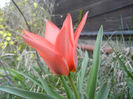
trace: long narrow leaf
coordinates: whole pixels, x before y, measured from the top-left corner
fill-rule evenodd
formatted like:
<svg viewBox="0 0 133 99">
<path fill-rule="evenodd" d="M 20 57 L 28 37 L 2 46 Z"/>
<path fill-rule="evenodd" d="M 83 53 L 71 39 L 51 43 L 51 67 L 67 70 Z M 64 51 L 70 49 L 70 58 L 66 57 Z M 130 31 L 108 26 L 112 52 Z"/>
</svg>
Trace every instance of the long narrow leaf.
<svg viewBox="0 0 133 99">
<path fill-rule="evenodd" d="M 14 71 L 17 73 L 23 76 L 31 81 L 37 85 L 41 88 L 42 88 L 42 85 L 38 82 L 40 81 L 38 81 L 32 77 L 27 74 L 17 71 Z"/>
<path fill-rule="evenodd" d="M 99 30 L 96 42 L 93 55 L 93 62 L 92 67 L 89 74 L 88 81 L 87 90 L 87 94 L 89 98 L 90 99 L 94 99 L 96 88 L 97 80 L 97 76 L 99 68 L 100 62 L 100 47 L 102 42 L 103 32 L 103 26 L 101 26 Z"/>
<path fill-rule="evenodd" d="M 10 87 L 0 87 L 0 91 L 3 91 L 14 95 L 22 97 L 28 99 L 54 99 L 54 98 L 45 94 L 38 93 L 27 91 L 22 89 Z"/>
<path fill-rule="evenodd" d="M 80 94 L 82 92 L 82 88 L 85 74 L 87 67 L 88 62 L 89 58 L 88 60 L 88 54 L 86 50 L 85 55 L 85 56 L 82 63 L 81 68 L 78 75 L 77 82 L 77 87 Z"/>
<path fill-rule="evenodd" d="M 7 68 L 9 69 L 5 69 L 9 72 L 9 74 L 11 77 L 13 81 L 16 85 L 18 88 L 20 86 L 24 88 L 27 88 L 29 86 L 26 86 L 25 82 L 24 78 L 25 79 L 22 75 L 18 74 L 14 69 Z M 22 82 L 20 83 L 22 84 L 18 84 L 18 81 Z"/>
<path fill-rule="evenodd" d="M 6 68 L 7 73 L 9 74 L 11 78 L 15 85 L 19 87 L 20 86 L 24 88 L 28 88 L 27 87 L 24 82 L 24 77 L 16 72 L 14 69 Z M 0 72 L 1 70 L 3 73 L 2 74 L 4 74 L 4 70 L 2 69 L 4 68 L 0 68 Z M 22 82 L 20 83 L 22 84 L 18 84 L 17 80 L 18 81 Z M 3 75 L 3 76 L 4 76 L 5 75 Z"/>
<path fill-rule="evenodd" d="M 97 97 L 94 99 L 108 99 L 108 96 L 110 88 L 107 82 L 103 84 L 98 92 Z"/>
<path fill-rule="evenodd" d="M 127 79 L 127 85 L 129 89 L 129 94 L 130 92 L 129 97 L 131 97 L 127 99 L 133 99 L 133 80 L 131 79 Z"/>
<path fill-rule="evenodd" d="M 109 43 L 112 49 L 115 53 L 117 60 L 118 60 L 121 67 L 125 69 L 124 70 L 131 79 L 133 80 L 133 74 L 131 73 L 130 72 L 127 68 L 127 67 L 124 62 L 119 56 L 120 56 L 118 52 L 117 53 L 113 47 L 112 47 L 110 43 Z"/>
<path fill-rule="evenodd" d="M 63 76 L 60 76 L 60 78 L 62 82 L 66 92 L 68 99 L 74 99 L 74 97 L 73 93 L 71 89 L 66 82 Z"/>
<path fill-rule="evenodd" d="M 115 52 L 116 55 L 118 60 L 119 60 L 120 66 L 122 66 L 129 77 L 133 80 L 133 74 L 128 71 L 130 70 L 128 70 L 126 65 L 125 64 L 121 59 L 122 58 L 119 58 L 119 56 L 117 52 Z"/>
<path fill-rule="evenodd" d="M 48 95 L 51 95 L 57 99 L 63 99 L 60 95 L 50 88 L 45 80 L 38 74 L 39 79 L 42 85 L 44 90 L 45 90 Z"/>
</svg>

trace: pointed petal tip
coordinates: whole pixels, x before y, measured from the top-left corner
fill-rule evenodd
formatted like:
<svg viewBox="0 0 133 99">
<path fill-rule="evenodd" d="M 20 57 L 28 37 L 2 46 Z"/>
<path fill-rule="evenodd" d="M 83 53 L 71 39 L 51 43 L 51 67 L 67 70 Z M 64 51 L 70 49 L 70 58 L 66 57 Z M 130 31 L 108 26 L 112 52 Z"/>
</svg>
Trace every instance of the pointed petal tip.
<svg viewBox="0 0 133 99">
<path fill-rule="evenodd" d="M 72 23 L 72 18 L 70 13 L 68 13 L 67 16 L 67 17 Z"/>
<path fill-rule="evenodd" d="M 87 11 L 84 16 L 85 18 L 86 16 L 86 20 L 89 12 L 90 11 Z"/>
<path fill-rule="evenodd" d="M 74 34 L 75 44 L 76 47 L 77 45 L 78 39 L 83 28 L 86 22 L 88 13 L 90 12 L 88 10 L 84 15 L 81 21 L 76 30 Z"/>
<path fill-rule="evenodd" d="M 71 14 L 69 13 L 68 12 L 67 17 L 71 17 Z"/>
<path fill-rule="evenodd" d="M 25 35 L 30 32 L 26 31 L 28 30 L 23 29 L 23 32 Z"/>
<path fill-rule="evenodd" d="M 88 16 L 89 11 L 87 11 L 86 13 Z"/>
</svg>

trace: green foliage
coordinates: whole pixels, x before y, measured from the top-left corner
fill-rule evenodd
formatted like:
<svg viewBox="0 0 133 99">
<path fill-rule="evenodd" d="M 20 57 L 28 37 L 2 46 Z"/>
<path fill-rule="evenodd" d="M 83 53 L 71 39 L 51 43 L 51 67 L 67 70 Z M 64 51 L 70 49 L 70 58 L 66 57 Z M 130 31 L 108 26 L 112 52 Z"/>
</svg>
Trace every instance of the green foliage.
<svg viewBox="0 0 133 99">
<path fill-rule="evenodd" d="M 107 82 L 105 82 L 101 87 L 99 90 L 95 99 L 108 99 L 109 92 L 110 88 Z"/>
<path fill-rule="evenodd" d="M 101 26 L 99 30 L 96 42 L 93 55 L 93 62 L 92 67 L 88 76 L 88 79 L 87 92 L 86 92 L 89 98 L 90 99 L 94 99 L 95 93 L 96 92 L 97 78 L 99 68 L 100 62 L 100 50 L 102 41 L 103 33 L 103 27 Z"/>
<path fill-rule="evenodd" d="M 38 76 L 38 77 L 42 85 L 42 87 L 46 92 L 48 95 L 51 95 L 57 99 L 64 99 L 52 89 L 48 86 L 47 82 L 39 75 Z"/>
<path fill-rule="evenodd" d="M 65 89 L 68 99 L 74 99 L 74 96 L 72 90 L 71 90 L 63 76 L 60 76 L 60 78 Z"/>
<path fill-rule="evenodd" d="M 39 93 L 32 92 L 24 90 L 18 88 L 8 87 L 0 87 L 0 90 L 3 91 L 8 92 L 8 93 L 16 95 L 27 99 L 45 99 L 43 98 L 48 99 L 54 99 L 54 98 L 48 95 Z"/>
<path fill-rule="evenodd" d="M 131 99 L 133 98 L 133 93 L 132 95 L 133 91 L 133 80 L 131 79 L 127 79 L 127 85 L 129 89 L 129 92 L 128 97 Z"/>
<path fill-rule="evenodd" d="M 77 85 L 78 91 L 80 94 L 84 94 L 82 93 L 83 89 L 82 91 L 83 84 L 83 81 L 86 79 L 84 79 L 87 68 L 89 59 L 88 58 L 88 54 L 89 53 L 85 52 L 85 56 L 82 62 L 82 63 L 79 73 L 78 71 L 77 81 Z"/>
<path fill-rule="evenodd" d="M 80 9 L 79 16 L 78 16 L 77 22 L 75 23 L 75 27 L 77 27 L 82 19 L 84 10 L 83 9 Z M 76 29 L 76 28 L 75 29 Z"/>
<path fill-rule="evenodd" d="M 120 66 L 124 68 L 124 70 L 131 79 L 133 80 L 133 74 L 129 72 L 129 69 L 128 71 L 127 67 L 123 61 L 121 57 L 120 59 L 120 55 L 116 52 L 114 53 L 116 54 L 118 61 L 119 59 Z"/>
<path fill-rule="evenodd" d="M 112 79 L 111 77 L 110 81 L 111 79 L 111 84 L 109 96 L 110 99 L 113 98 L 123 98 L 132 99 L 132 93 L 131 95 L 132 89 L 132 85 L 131 87 L 132 79 L 132 75 L 133 77 L 132 73 L 133 71 L 132 66 L 133 62 L 131 58 L 133 54 L 132 53 L 132 43 L 130 38 L 129 41 L 125 41 L 123 38 L 123 41 L 120 41 L 116 40 L 115 42 L 115 46 L 114 46 L 112 41 L 108 41 L 108 43 L 113 50 L 115 52 L 111 55 L 113 55 L 112 60 L 113 65 L 112 72 L 113 73 L 114 73 L 113 77 L 111 74 Z M 128 45 L 128 47 L 124 47 L 126 46 Z M 129 83 L 130 81 L 130 85 Z"/>
</svg>

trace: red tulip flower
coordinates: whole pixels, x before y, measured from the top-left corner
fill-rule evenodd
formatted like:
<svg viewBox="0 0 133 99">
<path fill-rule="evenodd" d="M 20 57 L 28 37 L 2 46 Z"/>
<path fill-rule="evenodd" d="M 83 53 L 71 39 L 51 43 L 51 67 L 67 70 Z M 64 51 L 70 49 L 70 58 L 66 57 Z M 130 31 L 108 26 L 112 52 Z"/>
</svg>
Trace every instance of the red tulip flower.
<svg viewBox="0 0 133 99">
<path fill-rule="evenodd" d="M 77 63 L 77 57 L 76 50 L 78 39 L 83 28 L 87 18 L 88 12 L 84 15 L 84 16 L 82 20 L 74 33 L 73 32 L 72 19 L 70 14 L 68 14 L 65 20 L 61 29 L 60 29 L 55 25 L 51 22 L 47 20 L 46 23 L 45 34 L 45 38 L 42 37 L 36 34 L 29 32 L 25 30 L 22 32 L 24 32 L 24 36 L 23 34 L 22 37 L 26 43 L 30 45 L 31 47 L 35 48 L 40 55 L 43 59 L 52 73 L 59 75 L 68 75 L 70 71 L 71 72 L 72 72 L 76 71 Z"/>
</svg>

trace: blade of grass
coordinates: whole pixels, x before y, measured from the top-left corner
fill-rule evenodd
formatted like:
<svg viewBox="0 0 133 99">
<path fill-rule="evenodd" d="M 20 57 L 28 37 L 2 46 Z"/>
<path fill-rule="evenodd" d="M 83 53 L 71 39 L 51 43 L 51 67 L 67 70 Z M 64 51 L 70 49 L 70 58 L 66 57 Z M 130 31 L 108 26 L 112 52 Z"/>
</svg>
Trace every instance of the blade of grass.
<svg viewBox="0 0 133 99">
<path fill-rule="evenodd" d="M 24 82 L 24 77 L 21 75 L 15 72 L 15 70 L 9 68 L 6 69 L 8 74 L 10 75 L 10 77 L 11 77 L 12 81 L 14 82 L 15 86 L 17 86 L 17 87 L 23 87 L 23 88 L 27 88 L 26 84 L 25 84 L 25 82 Z M 4 70 L 2 68 L 0 68 L 0 72 L 2 72 L 2 74 L 4 74 Z M 20 82 L 18 85 L 18 80 Z M 7 75 L 3 75 L 3 77 Z M 2 75 L 0 75 L 1 77 Z M 20 83 L 21 83 L 21 84 Z"/>
<path fill-rule="evenodd" d="M 121 31 L 125 30 L 124 29 L 124 23 L 122 15 L 120 20 L 121 22 Z M 126 45 L 125 42 L 124 34 L 122 33 L 121 32 L 121 36 L 122 42 L 120 43 L 124 43 L 122 44 Z"/>
<path fill-rule="evenodd" d="M 97 95 L 95 99 L 108 99 L 108 93 L 109 95 L 110 88 L 107 82 L 106 82 L 101 86 L 100 90 L 99 90 Z"/>
<path fill-rule="evenodd" d="M 123 61 L 119 58 L 118 54 L 116 54 L 118 61 L 119 59 L 120 66 L 122 66 L 129 77 L 133 80 L 133 76 L 132 73 L 130 73 L 128 69 L 127 68 L 127 67 Z"/>
<path fill-rule="evenodd" d="M 60 76 L 60 78 L 65 89 L 68 99 L 74 99 L 74 97 L 73 93 L 71 89 L 66 82 L 63 76 Z"/>
<path fill-rule="evenodd" d="M 2 91 L 15 95 L 28 99 L 45 99 L 43 98 L 48 99 L 54 99 L 54 98 L 48 95 L 39 93 L 32 92 L 21 89 L 17 88 L 9 87 L 1 87 L 0 85 L 0 91 Z"/>
<path fill-rule="evenodd" d="M 26 89 L 27 89 L 28 86 L 25 84 L 25 79 L 24 81 L 25 78 L 21 75 L 14 71 L 16 70 L 12 69 L 8 69 L 6 70 L 10 73 L 9 74 L 11 77 L 13 81 L 16 85 L 16 87 L 22 87 Z M 19 82 L 22 84 L 18 84 L 18 80 Z"/>
<path fill-rule="evenodd" d="M 129 44 L 130 51 L 131 53 L 132 41 L 132 36 L 130 34 L 129 41 L 128 40 Z"/>
<path fill-rule="evenodd" d="M 88 59 L 89 61 L 88 56 L 88 54 L 86 50 L 85 55 L 85 56 L 82 62 L 81 68 L 78 74 L 77 81 L 77 87 L 80 94 L 82 92 L 82 88 L 84 79 L 85 73 L 87 69 Z"/>
<path fill-rule="evenodd" d="M 70 72 L 68 76 L 67 76 L 69 80 L 71 87 L 72 88 L 75 95 L 75 99 L 80 99 L 77 89 L 74 83 L 74 81 Z"/>
<path fill-rule="evenodd" d="M 41 77 L 38 73 L 37 77 L 38 76 L 43 88 L 49 96 L 50 95 L 51 95 L 57 99 L 63 99 L 60 95 L 50 88 L 47 83 L 42 77 L 42 75 Z"/>
<path fill-rule="evenodd" d="M 131 79 L 133 80 L 133 76 L 132 73 L 130 73 L 128 69 L 127 68 L 127 67 L 123 61 L 119 56 L 121 55 L 117 54 L 119 53 L 115 51 L 115 50 L 110 43 L 109 44 L 114 52 L 118 61 L 119 61 L 120 67 L 121 65 L 124 69 L 124 70 Z"/>
<path fill-rule="evenodd" d="M 103 26 L 101 26 L 99 30 L 96 42 L 93 55 L 93 62 L 92 67 L 89 74 L 88 79 L 87 91 L 86 94 L 88 95 L 89 99 L 94 99 L 96 89 L 97 79 L 98 72 L 100 63 L 100 49 L 102 41 L 103 33 Z"/>
<path fill-rule="evenodd" d="M 131 79 L 127 79 L 127 85 L 129 89 L 129 92 L 128 99 L 132 99 L 133 97 L 133 93 L 132 95 L 133 91 L 133 80 Z"/>
<path fill-rule="evenodd" d="M 41 88 L 42 88 L 42 86 L 38 80 L 37 80 L 33 77 L 30 76 L 32 75 L 28 75 L 28 74 L 17 71 L 14 71 L 17 73 L 23 76 L 31 81 L 37 85 Z"/>
</svg>

